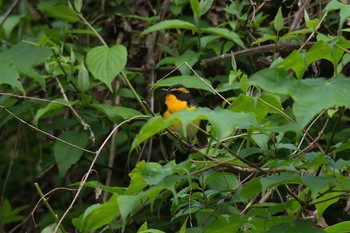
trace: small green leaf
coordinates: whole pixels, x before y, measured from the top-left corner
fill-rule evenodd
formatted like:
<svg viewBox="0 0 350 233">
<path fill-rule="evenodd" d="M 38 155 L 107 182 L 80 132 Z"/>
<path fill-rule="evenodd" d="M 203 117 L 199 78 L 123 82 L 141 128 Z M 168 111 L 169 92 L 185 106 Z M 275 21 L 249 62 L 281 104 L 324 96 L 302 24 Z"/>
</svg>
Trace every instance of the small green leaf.
<svg viewBox="0 0 350 233">
<path fill-rule="evenodd" d="M 60 141 L 56 141 L 53 150 L 55 159 L 58 167 L 59 173 L 59 177 L 62 178 L 66 173 L 70 167 L 74 164 L 79 161 L 79 160 L 83 154 L 83 151 L 79 149 L 67 144 Z M 68 131 L 63 133 L 58 137 L 61 139 L 67 141 L 77 146 L 84 148 L 87 146 L 89 139 L 88 135 L 84 132 L 78 131 Z"/>
<path fill-rule="evenodd" d="M 295 73 L 297 77 L 299 80 L 302 79 L 303 76 L 307 68 L 307 66 L 305 60 L 306 60 L 305 55 L 307 55 L 299 52 L 300 51 L 295 50 L 287 56 L 283 61 L 282 63 L 286 69 L 292 69 Z"/>
<path fill-rule="evenodd" d="M 24 93 L 25 92 L 21 82 L 19 81 L 20 77 L 15 67 L 10 64 L 0 63 L 0 85 L 2 84 L 6 84 L 11 85 L 11 86 L 16 88 Z"/>
<path fill-rule="evenodd" d="M 196 26 L 194 24 L 184 21 L 174 19 L 176 20 L 165 20 L 158 23 L 148 28 L 141 33 L 140 36 L 143 36 L 154 31 L 156 31 L 168 29 L 174 29 L 178 28 L 181 29 L 185 29 L 194 31 L 196 30 Z"/>
<path fill-rule="evenodd" d="M 277 13 L 273 22 L 274 23 L 274 27 L 277 32 L 277 33 L 281 31 L 283 27 L 283 17 L 281 7 L 279 7 L 279 9 Z"/>
<path fill-rule="evenodd" d="M 238 45 L 243 48 L 245 48 L 244 42 L 243 42 L 238 34 L 225 28 L 210 27 L 208 28 L 203 28 L 202 31 L 204 33 L 219 35 L 222 37 L 232 41 Z"/>
<path fill-rule="evenodd" d="M 58 5 L 60 6 L 56 6 L 49 8 L 43 8 L 39 9 L 54 17 L 62 19 L 67 21 L 71 23 L 74 23 L 78 21 L 79 19 L 79 18 L 76 12 L 69 7 L 64 5 Z"/>
<path fill-rule="evenodd" d="M 38 126 L 38 122 L 41 117 L 48 113 L 56 110 L 59 111 L 63 109 L 65 104 L 66 106 L 68 103 L 63 99 L 55 99 L 54 101 L 58 103 L 50 103 L 45 106 L 45 107 L 38 109 L 38 110 L 35 115 L 34 120 L 34 125 L 37 126 Z M 61 103 L 63 104 L 58 104 Z"/>
<path fill-rule="evenodd" d="M 83 4 L 83 0 L 74 0 L 74 7 L 77 12 L 81 12 L 81 11 Z"/>
<path fill-rule="evenodd" d="M 200 54 L 190 50 L 187 50 L 187 51 L 176 59 L 175 62 L 176 67 L 180 67 L 177 69 L 179 69 L 182 75 L 187 75 L 191 73 L 192 71 L 185 63 L 184 65 L 185 61 L 191 67 L 196 64 L 197 61 L 199 60 Z"/>
<path fill-rule="evenodd" d="M 199 6 L 200 16 L 201 16 L 207 13 L 208 11 L 211 7 L 213 3 L 213 0 L 202 0 L 199 2 Z"/>
<path fill-rule="evenodd" d="M 194 14 L 199 18 L 201 17 L 200 10 L 199 0 L 190 0 L 190 2 L 191 8 Z"/>
<path fill-rule="evenodd" d="M 78 88 L 80 92 L 86 92 L 89 88 L 90 87 L 89 76 L 88 70 L 86 68 L 84 64 L 84 62 L 83 60 L 80 64 L 78 73 L 78 77 L 77 82 Z"/>
<path fill-rule="evenodd" d="M 105 83 L 110 90 L 113 91 L 112 88 L 111 83 L 116 76 L 122 71 L 124 70 L 127 60 L 127 51 L 125 47 L 121 45 L 116 45 L 111 47 L 101 46 L 96 47 L 90 50 L 87 55 L 86 61 L 89 71 L 93 74 L 95 78 Z"/>
<path fill-rule="evenodd" d="M 137 233 L 146 232 L 148 230 L 147 221 L 145 221 L 138 230 Z"/>
</svg>

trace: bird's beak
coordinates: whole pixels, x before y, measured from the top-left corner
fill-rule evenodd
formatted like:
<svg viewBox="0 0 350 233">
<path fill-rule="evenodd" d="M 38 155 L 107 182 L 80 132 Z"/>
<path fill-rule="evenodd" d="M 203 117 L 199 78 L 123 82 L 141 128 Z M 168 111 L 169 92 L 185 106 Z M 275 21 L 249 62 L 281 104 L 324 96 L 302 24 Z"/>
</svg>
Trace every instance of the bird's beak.
<svg viewBox="0 0 350 233">
<path fill-rule="evenodd" d="M 169 90 L 165 88 L 162 88 L 161 90 L 167 93 L 169 93 Z"/>
</svg>

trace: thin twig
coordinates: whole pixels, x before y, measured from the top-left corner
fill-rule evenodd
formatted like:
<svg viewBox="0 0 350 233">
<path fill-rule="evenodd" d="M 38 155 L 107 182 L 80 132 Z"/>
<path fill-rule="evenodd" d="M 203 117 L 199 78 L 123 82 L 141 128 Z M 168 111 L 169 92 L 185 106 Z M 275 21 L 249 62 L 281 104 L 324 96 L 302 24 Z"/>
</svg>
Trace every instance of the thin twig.
<svg viewBox="0 0 350 233">
<path fill-rule="evenodd" d="M 307 134 L 311 128 L 318 120 L 323 114 L 326 110 L 323 110 L 310 124 L 304 131 L 305 131 L 303 136 L 299 143 L 298 147 L 297 148 L 290 156 L 293 156 L 299 151 L 302 144 L 307 135 Z M 319 139 L 315 139 L 314 141 L 309 144 L 309 146 L 314 144 Z M 306 148 L 305 147 L 303 151 L 305 151 Z M 299 154 L 302 152 L 297 153 Z M 327 121 L 328 123 L 328 120 Z M 324 128 L 323 129 L 324 131 Z"/>
<path fill-rule="evenodd" d="M 0 22 L 0 27 L 2 27 L 2 26 L 8 18 L 9 16 L 12 12 L 19 2 L 19 0 L 14 0 L 9 8 L 8 8 Z"/>
<path fill-rule="evenodd" d="M 78 189 L 74 197 L 69 206 L 64 213 L 56 226 L 54 230 L 54 233 L 56 233 L 59 227 L 66 216 L 73 207 L 79 195 L 89 176 L 91 172 L 92 171 L 97 159 L 101 153 L 107 143 L 114 133 L 116 131 L 124 124 L 137 119 L 144 119 L 148 117 L 143 115 L 139 115 L 130 118 L 120 123 L 120 124 L 113 128 L 113 129 L 109 134 L 97 151 L 95 152 L 95 156 L 89 167 L 88 171 L 86 172 L 81 181 Z"/>
<path fill-rule="evenodd" d="M 67 107 L 71 106 L 70 105 L 66 103 L 53 100 L 49 100 L 35 97 L 26 96 L 18 95 L 10 93 L 6 93 L 0 92 L 0 95 L 14 97 L 14 98 L 23 99 L 36 100 L 34 101 L 46 102 L 56 104 L 62 105 Z"/>
<path fill-rule="evenodd" d="M 306 47 L 307 44 L 309 44 L 309 42 L 314 36 L 319 28 L 323 22 L 327 15 L 327 13 L 325 13 L 319 22 L 315 29 L 310 35 L 300 48 L 297 50 L 300 51 L 305 47 Z"/>
<path fill-rule="evenodd" d="M 67 102 L 68 106 L 76 117 L 80 122 L 81 125 L 83 126 L 84 130 L 88 130 L 90 133 L 90 140 L 93 142 L 95 142 L 95 136 L 89 124 L 86 123 L 75 110 L 69 103 L 69 101 L 67 95 L 66 95 L 63 87 L 61 83 L 57 77 L 55 77 L 56 82 L 57 82 L 62 95 L 65 101 Z"/>
<path fill-rule="evenodd" d="M 246 49 L 238 51 L 231 53 L 221 55 L 216 57 L 205 59 L 201 61 L 200 65 L 205 67 L 209 64 L 214 64 L 223 61 L 231 59 L 233 55 L 234 57 L 241 56 L 248 56 L 270 52 L 281 51 L 286 51 L 284 52 L 290 51 L 296 49 L 297 49 L 301 46 L 298 43 L 290 41 L 284 41 L 277 44 L 270 44 Z M 315 43 L 309 42 L 305 43 L 304 43 L 303 47 L 310 47 Z"/>
<path fill-rule="evenodd" d="M 302 19 L 301 15 L 302 15 L 307 5 L 309 5 L 310 0 L 305 0 L 302 5 L 301 5 L 296 13 L 294 13 L 293 18 L 294 18 L 290 26 L 289 31 L 290 32 L 295 31 L 300 20 L 301 19 Z"/>
<path fill-rule="evenodd" d="M 88 150 L 66 141 L 57 137 L 42 130 L 32 125 L 20 118 L 16 115 L 10 111 L 4 106 L 2 105 L 0 105 L 0 109 L 2 109 L 6 111 L 9 114 L 22 123 L 26 125 L 35 131 L 36 131 L 45 135 L 48 136 L 48 137 L 66 144 L 71 146 L 75 148 L 91 154 L 95 154 L 95 152 Z"/>
</svg>

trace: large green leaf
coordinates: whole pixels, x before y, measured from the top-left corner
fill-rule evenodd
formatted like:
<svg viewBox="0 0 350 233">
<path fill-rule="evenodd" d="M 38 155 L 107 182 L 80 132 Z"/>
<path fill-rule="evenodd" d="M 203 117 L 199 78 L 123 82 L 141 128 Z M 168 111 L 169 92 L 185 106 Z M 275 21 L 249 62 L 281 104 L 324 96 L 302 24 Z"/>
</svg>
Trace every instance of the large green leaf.
<svg viewBox="0 0 350 233">
<path fill-rule="evenodd" d="M 260 122 L 265 118 L 265 116 L 269 113 L 280 113 L 278 110 L 282 111 L 282 107 L 279 99 L 278 98 L 271 95 L 263 95 L 258 98 L 269 104 L 268 106 L 257 99 L 253 97 L 242 94 L 235 98 L 233 102 L 228 108 L 232 111 L 236 112 L 240 112 L 253 113 L 256 117 L 259 123 Z"/>
<path fill-rule="evenodd" d="M 274 93 L 291 96 L 294 100 L 293 111 L 298 125 L 300 129 L 304 128 L 313 118 L 323 110 L 326 109 L 337 106 L 344 106 L 348 108 L 350 107 L 350 96 L 347 91 L 350 90 L 350 79 L 340 76 L 327 80 L 323 78 L 298 80 L 292 78 L 285 70 L 276 68 L 268 68 L 254 74 L 248 81 L 248 83 L 256 85 L 269 92 Z"/>
<path fill-rule="evenodd" d="M 146 34 L 156 31 L 168 29 L 174 29 L 178 28 L 181 29 L 185 29 L 194 31 L 196 30 L 196 26 L 194 24 L 184 21 L 175 19 L 173 20 L 165 20 L 158 23 L 148 28 L 141 33 L 140 36 L 144 36 Z"/>
<path fill-rule="evenodd" d="M 161 116 L 157 116 L 150 119 L 143 127 L 140 132 L 135 138 L 133 142 L 132 149 L 134 149 L 140 145 L 143 141 L 160 132 L 164 130 L 170 126 L 174 123 L 180 120 L 182 122 L 183 130 L 186 133 L 186 127 L 190 124 L 195 120 L 199 119 L 203 119 L 208 120 L 211 124 L 214 135 L 218 141 L 232 134 L 233 130 L 237 127 L 241 128 L 245 128 L 258 125 L 254 116 L 254 115 L 246 113 L 240 112 L 239 113 L 230 111 L 226 109 L 217 108 L 214 110 L 207 108 L 200 108 L 190 111 L 185 110 L 174 114 L 168 119 L 164 120 Z"/>
<path fill-rule="evenodd" d="M 40 84 L 42 88 L 45 88 L 45 83 L 44 78 L 35 71 L 34 67 L 38 65 L 43 64 L 46 59 L 52 54 L 51 50 L 47 48 L 38 47 L 28 43 L 22 42 L 17 44 L 11 48 L 1 53 L 0 54 L 0 74 L 3 75 L 7 74 L 9 76 L 4 76 L 0 77 L 0 83 L 6 83 L 18 88 L 22 91 L 21 86 L 18 80 L 18 74 L 15 74 L 14 67 L 16 68 L 18 72 L 32 78 Z"/>
<path fill-rule="evenodd" d="M 326 231 L 324 232 L 331 233 L 348 233 L 350 228 L 350 221 L 343 221 L 345 222 L 341 222 L 328 227 L 324 229 Z"/>
<path fill-rule="evenodd" d="M 324 177 L 320 176 L 312 176 L 304 175 L 306 176 L 301 176 L 301 179 L 304 184 L 309 188 L 311 192 L 311 196 L 314 198 L 321 193 L 327 190 L 331 187 L 336 186 L 338 182 L 333 178 Z"/>
<path fill-rule="evenodd" d="M 321 229 L 314 226 L 312 222 L 304 220 L 299 220 L 291 222 L 285 223 L 284 223 L 277 225 L 274 226 L 265 233 L 324 233 L 325 231 Z"/>
<path fill-rule="evenodd" d="M 284 173 L 286 174 L 276 175 L 270 176 L 261 178 L 261 183 L 263 191 L 264 193 L 267 189 L 284 184 L 301 184 L 300 176 L 296 174 L 292 173 L 293 174 L 288 173 Z"/>
<path fill-rule="evenodd" d="M 40 8 L 40 10 L 41 10 L 52 16 L 56 18 L 59 18 L 67 21 L 71 23 L 74 23 L 78 21 L 79 19 L 79 18 L 76 12 L 69 7 L 64 5 L 60 5 L 56 6 L 48 8 Z"/>
<path fill-rule="evenodd" d="M 69 168 L 79 160 L 83 154 L 83 151 L 79 149 L 67 144 L 60 141 L 56 141 L 53 150 L 55 159 L 58 167 L 59 173 L 59 177 L 61 178 L 65 175 Z M 68 131 L 61 134 L 59 138 L 69 142 L 77 146 L 84 148 L 87 146 L 89 139 L 88 135 L 84 132 L 80 131 Z"/>
<path fill-rule="evenodd" d="M 88 233 L 101 227 L 109 224 L 119 215 L 118 202 L 118 196 L 119 195 L 115 194 L 110 197 L 108 201 L 107 201 L 102 204 L 98 204 L 90 206 L 79 218 L 73 219 L 73 225 L 78 228 L 81 232 L 86 233 Z"/>
<path fill-rule="evenodd" d="M 93 75 L 97 79 L 105 83 L 110 90 L 113 91 L 112 88 L 111 83 L 116 76 L 124 69 L 127 61 L 127 51 L 125 47 L 121 45 L 116 45 L 111 47 L 101 46 L 96 47 L 90 50 L 87 55 L 86 62 L 89 70 Z"/>
</svg>

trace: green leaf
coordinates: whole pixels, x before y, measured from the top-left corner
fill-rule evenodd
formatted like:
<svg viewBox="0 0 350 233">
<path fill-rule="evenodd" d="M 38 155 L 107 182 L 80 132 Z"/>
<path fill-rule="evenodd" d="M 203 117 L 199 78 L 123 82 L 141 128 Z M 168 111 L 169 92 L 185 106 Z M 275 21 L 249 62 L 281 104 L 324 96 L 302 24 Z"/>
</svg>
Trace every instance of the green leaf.
<svg viewBox="0 0 350 233">
<path fill-rule="evenodd" d="M 321 229 L 314 226 L 312 222 L 304 220 L 296 220 L 296 221 L 284 223 L 277 225 L 274 226 L 265 233 L 324 233 L 325 231 Z"/>
<path fill-rule="evenodd" d="M 278 11 L 275 17 L 273 22 L 275 30 L 277 31 L 277 33 L 281 31 L 283 27 L 283 17 L 281 7 L 279 7 Z"/>
<path fill-rule="evenodd" d="M 20 15 L 10 15 L 3 24 L 2 27 L 3 32 L 5 36 L 5 38 L 10 39 L 11 34 L 14 28 L 16 28 L 16 27 L 25 16 L 24 14 Z"/>
<path fill-rule="evenodd" d="M 69 103 L 68 103 L 63 99 L 54 99 L 55 103 L 50 103 L 45 106 L 45 107 L 38 109 L 35 115 L 34 120 L 34 125 L 37 126 L 38 126 L 38 122 L 42 116 L 43 117 L 46 113 L 47 114 L 54 111 L 61 111 L 65 106 L 65 105 L 69 104 L 74 105 L 77 101 Z M 63 104 L 58 104 L 61 103 Z"/>
<path fill-rule="evenodd" d="M 84 92 L 85 92 L 90 88 L 89 75 L 88 71 L 87 70 L 83 61 L 80 64 L 79 70 L 78 73 L 77 84 L 79 91 Z"/>
<path fill-rule="evenodd" d="M 133 170 L 129 174 L 130 180 L 131 178 L 130 183 L 125 193 L 127 195 L 134 195 L 141 191 L 148 185 L 146 181 L 143 178 L 143 173 L 145 169 L 146 163 L 145 161 L 140 161 Z"/>
<path fill-rule="evenodd" d="M 245 48 L 244 42 L 243 42 L 238 34 L 225 28 L 222 28 L 210 27 L 208 28 L 203 28 L 200 30 L 204 33 L 219 35 L 222 37 L 232 41 L 238 45 L 243 48 Z"/>
<path fill-rule="evenodd" d="M 323 110 L 326 109 L 337 106 L 344 106 L 348 108 L 350 107 L 350 95 L 347 94 L 350 87 L 350 79 L 340 76 L 339 76 L 329 80 L 322 79 L 324 78 L 297 80 L 292 78 L 285 70 L 276 68 L 267 68 L 256 73 L 246 82 L 256 85 L 269 92 L 279 94 L 291 96 L 294 101 L 293 108 L 293 112 L 296 118 L 297 124 L 300 129 L 304 128 L 313 118 Z M 320 101 L 320 96 L 322 96 L 323 101 Z"/>
<path fill-rule="evenodd" d="M 177 69 L 179 69 L 182 75 L 187 75 L 191 73 L 193 71 L 185 64 L 183 63 L 187 62 L 190 67 L 191 67 L 196 64 L 196 62 L 199 60 L 200 54 L 190 50 L 187 50 L 187 51 L 176 59 L 175 62 L 176 67 L 180 67 Z"/>
<path fill-rule="evenodd" d="M 233 190 L 239 183 L 239 181 L 235 175 L 230 173 L 219 172 L 215 172 L 206 177 L 206 180 L 205 180 L 208 185 L 210 189 L 218 191 L 222 191 Z"/>
<path fill-rule="evenodd" d="M 66 173 L 70 167 L 74 164 L 79 161 L 79 160 L 83 154 L 83 151 L 79 149 L 67 144 L 60 141 L 56 141 L 53 150 L 54 156 L 57 163 L 58 168 L 59 172 L 59 177 L 62 178 Z M 84 148 L 88 145 L 89 137 L 85 132 L 77 131 L 68 131 L 61 134 L 59 138 L 69 142 L 77 146 Z"/>
<path fill-rule="evenodd" d="M 208 120 L 211 124 L 216 137 L 218 141 L 225 137 L 230 135 L 236 127 L 241 128 L 245 128 L 251 126 L 258 126 L 255 118 L 252 114 L 242 113 L 238 113 L 230 111 L 226 109 L 217 108 L 213 110 L 206 108 L 200 108 L 190 111 L 186 110 L 173 114 L 169 119 L 165 120 L 160 116 L 153 117 L 143 126 L 140 132 L 136 137 L 133 142 L 131 151 L 132 150 L 139 146 L 143 141 L 160 132 L 164 130 L 176 122 L 181 121 L 185 133 L 186 127 L 190 124 L 195 120 L 202 119 Z"/>
<path fill-rule="evenodd" d="M 147 229 L 148 231 L 148 226 L 147 221 L 145 221 L 138 230 L 137 233 L 146 232 Z"/>
<path fill-rule="evenodd" d="M 2 84 L 6 84 L 11 85 L 11 86 L 16 88 L 24 93 L 25 92 L 23 88 L 22 84 L 19 80 L 20 78 L 19 74 L 16 69 L 13 65 L 9 64 L 0 63 L 0 85 Z"/>
<path fill-rule="evenodd" d="M 344 222 L 337 223 L 331 226 L 325 228 L 324 231 L 328 233 L 348 233 L 350 228 L 350 221 L 342 221 Z"/>
<path fill-rule="evenodd" d="M 247 202 L 256 195 L 262 192 L 261 178 L 258 178 L 254 179 L 249 182 L 242 187 L 239 188 L 234 194 L 232 199 L 236 202 Z"/>
<path fill-rule="evenodd" d="M 318 176 L 310 176 L 304 175 L 306 176 L 301 176 L 301 179 L 304 184 L 310 189 L 312 198 L 314 198 L 320 193 L 329 189 L 331 187 L 329 186 L 334 186 L 338 183 L 335 179 L 326 177 Z"/>
<path fill-rule="evenodd" d="M 191 8 L 194 14 L 199 18 L 201 17 L 200 10 L 199 0 L 190 0 L 190 2 Z"/>
<path fill-rule="evenodd" d="M 278 109 L 282 111 L 282 107 L 280 101 L 275 97 L 271 95 L 264 95 L 260 96 L 258 100 L 260 99 L 264 101 L 265 102 L 259 101 L 255 101 L 257 100 L 253 97 L 242 94 L 235 98 L 234 100 L 230 106 L 229 105 L 228 109 L 235 112 L 240 112 L 253 113 L 256 117 L 257 121 L 260 122 L 265 118 L 268 113 L 281 113 L 277 111 Z"/>
<path fill-rule="evenodd" d="M 119 215 L 118 206 L 118 195 L 114 193 L 107 201 L 102 204 L 99 204 L 93 205 L 86 209 L 86 211 L 78 218 L 73 219 L 73 225 L 77 227 L 81 232 L 86 233 L 92 232 L 92 231 L 109 224 Z"/>
<path fill-rule="evenodd" d="M 338 26 L 338 30 L 341 30 L 343 27 L 344 23 L 350 16 L 350 5 L 348 4 L 341 3 L 341 2 L 337 0 L 333 0 L 327 4 L 325 8 L 325 11 L 329 12 L 330 11 L 337 10 L 341 11 L 339 13 L 340 18 Z"/>
<path fill-rule="evenodd" d="M 194 24 L 184 21 L 174 19 L 176 20 L 165 20 L 158 23 L 148 28 L 141 33 L 140 36 L 143 36 L 154 31 L 156 31 L 168 29 L 174 29 L 178 28 L 181 29 L 185 29 L 194 31 L 196 30 L 196 26 Z"/>
<path fill-rule="evenodd" d="M 12 70 L 10 71 L 8 67 L 15 67 L 20 74 L 26 75 L 31 78 L 32 78 L 40 84 L 42 88 L 45 88 L 45 82 L 44 78 L 35 71 L 34 67 L 38 65 L 43 64 L 45 61 L 52 53 L 50 49 L 38 47 L 28 43 L 22 42 L 17 44 L 11 48 L 1 53 L 0 54 L 0 65 L 1 73 L 10 73 L 10 78 L 2 77 L 0 78 L 3 80 L 11 79 L 11 85 L 15 85 L 15 87 L 21 88 L 20 83 L 15 81 L 17 76 Z"/>
<path fill-rule="evenodd" d="M 209 225 L 205 227 L 205 232 L 215 233 L 232 232 L 239 232 L 239 230 L 242 226 L 240 220 L 240 216 L 238 215 L 229 215 L 231 216 L 223 215 L 219 215 L 221 216 L 217 216 L 213 222 L 209 223 Z"/>
<path fill-rule="evenodd" d="M 85 211 L 84 213 L 77 218 L 74 218 L 72 221 L 73 225 L 83 233 L 88 232 L 89 232 L 87 228 L 87 223 L 92 213 L 102 205 L 98 203 L 96 204 L 90 205 Z"/>
<path fill-rule="evenodd" d="M 335 203 L 339 201 L 339 195 L 343 194 L 339 192 L 329 192 L 327 193 L 326 193 L 322 196 L 321 197 L 316 199 L 315 202 L 319 202 L 320 203 L 316 204 L 315 205 L 317 211 L 318 219 L 318 223 L 322 217 L 325 210 L 330 206 Z"/>
<path fill-rule="evenodd" d="M 261 184 L 264 192 L 268 189 L 273 187 L 278 186 L 282 184 L 301 184 L 300 176 L 296 174 L 292 174 L 286 173 L 285 174 L 277 175 L 270 176 L 261 178 Z"/>
<path fill-rule="evenodd" d="M 83 4 L 83 0 L 74 0 L 74 7 L 77 12 L 81 12 L 81 11 Z"/>
<path fill-rule="evenodd" d="M 303 76 L 307 68 L 307 66 L 305 60 L 306 60 L 305 56 L 306 55 L 301 53 L 296 50 L 295 50 L 287 56 L 283 61 L 282 63 L 286 69 L 292 69 L 295 73 L 296 75 L 299 80 L 302 79 Z"/>
<path fill-rule="evenodd" d="M 13 209 L 9 200 L 7 199 L 6 199 L 0 204 L 2 204 L 1 208 L 2 220 L 2 224 L 6 225 L 7 224 L 18 222 L 23 220 L 24 218 L 24 216 L 20 215 L 19 212 L 28 208 L 28 205 L 26 205 Z"/>
<path fill-rule="evenodd" d="M 124 231 L 126 224 L 127 218 L 134 210 L 135 212 L 136 207 L 140 205 L 141 204 L 141 200 L 140 196 L 142 195 L 119 195 L 117 199 L 118 207 L 119 207 L 120 215 L 122 220 L 122 224 L 123 230 Z"/>
<path fill-rule="evenodd" d="M 52 16 L 56 18 L 59 18 L 65 20 L 70 23 L 74 23 L 78 21 L 79 19 L 79 18 L 76 12 L 69 7 L 64 5 L 58 5 L 60 6 L 56 6 L 48 8 L 40 8 L 40 10 L 41 10 Z"/>
<path fill-rule="evenodd" d="M 211 7 L 213 3 L 213 0 L 201 0 L 199 3 L 200 12 L 200 16 L 201 16 L 207 13 L 208 11 Z"/>
<path fill-rule="evenodd" d="M 89 71 L 93 74 L 95 78 L 105 83 L 110 90 L 113 91 L 112 88 L 111 83 L 116 76 L 124 69 L 127 61 L 127 52 L 126 48 L 122 45 L 116 45 L 111 47 L 101 46 L 96 47 L 90 50 L 87 55 L 86 61 Z"/>
<path fill-rule="evenodd" d="M 152 88 L 156 89 L 160 87 L 168 87 L 177 84 L 181 84 L 190 89 L 192 88 L 194 89 L 198 89 L 208 91 L 212 93 L 213 94 L 215 94 L 214 89 L 210 88 L 211 84 L 209 80 L 205 79 L 204 78 L 200 79 L 196 76 L 184 75 L 180 76 L 175 76 L 165 79 L 162 80 L 156 83 Z"/>
</svg>

